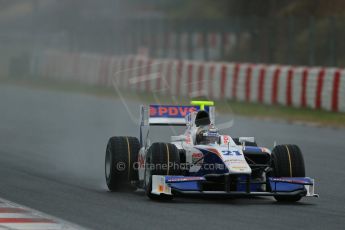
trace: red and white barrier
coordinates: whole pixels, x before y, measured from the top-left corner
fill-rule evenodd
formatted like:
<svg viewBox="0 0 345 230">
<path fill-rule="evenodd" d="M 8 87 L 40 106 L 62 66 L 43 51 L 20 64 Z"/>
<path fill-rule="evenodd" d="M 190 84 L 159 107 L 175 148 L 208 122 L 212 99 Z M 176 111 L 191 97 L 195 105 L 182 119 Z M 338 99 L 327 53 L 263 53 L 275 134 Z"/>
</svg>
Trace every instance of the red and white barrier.
<svg viewBox="0 0 345 230">
<path fill-rule="evenodd" d="M 261 103 L 271 105 L 279 105 L 305 108 L 322 109 L 337 112 L 345 112 L 345 69 L 331 68 L 287 66 L 240 63 L 205 62 L 198 61 L 165 59 L 149 59 L 145 57 L 133 56 L 114 57 L 89 54 L 66 53 L 47 51 L 37 56 L 31 73 L 59 80 L 71 80 L 90 85 L 110 86 L 114 83 L 119 87 L 142 92 L 157 92 L 169 95 L 190 96 L 188 97 L 205 96 L 211 99 L 229 99 L 253 103 Z"/>
</svg>

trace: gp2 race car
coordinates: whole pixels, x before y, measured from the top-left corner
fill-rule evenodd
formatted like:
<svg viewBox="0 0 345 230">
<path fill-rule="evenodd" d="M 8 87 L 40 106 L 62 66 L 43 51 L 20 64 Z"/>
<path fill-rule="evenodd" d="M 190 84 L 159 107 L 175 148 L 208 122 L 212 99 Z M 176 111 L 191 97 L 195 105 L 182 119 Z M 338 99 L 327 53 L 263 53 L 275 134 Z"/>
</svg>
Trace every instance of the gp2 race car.
<svg viewBox="0 0 345 230">
<path fill-rule="evenodd" d="M 206 101 L 192 101 L 192 105 L 186 106 L 153 105 L 141 106 L 140 138 L 123 136 L 110 138 L 106 147 L 105 168 L 106 183 L 110 191 L 141 188 L 145 190 L 148 197 L 152 199 L 169 199 L 179 195 L 236 197 L 251 196 L 273 196 L 277 201 L 290 202 L 297 202 L 303 197 L 319 197 L 314 192 L 314 180 L 305 176 L 304 160 L 300 148 L 295 145 L 276 145 L 272 151 L 264 147 L 258 147 L 253 137 L 244 137 L 234 138 L 228 135 L 220 135 L 215 125 L 215 109 L 212 102 Z M 149 126 L 186 126 L 184 135 L 172 136 L 170 143 L 156 143 L 150 144 L 149 133 Z"/>
</svg>

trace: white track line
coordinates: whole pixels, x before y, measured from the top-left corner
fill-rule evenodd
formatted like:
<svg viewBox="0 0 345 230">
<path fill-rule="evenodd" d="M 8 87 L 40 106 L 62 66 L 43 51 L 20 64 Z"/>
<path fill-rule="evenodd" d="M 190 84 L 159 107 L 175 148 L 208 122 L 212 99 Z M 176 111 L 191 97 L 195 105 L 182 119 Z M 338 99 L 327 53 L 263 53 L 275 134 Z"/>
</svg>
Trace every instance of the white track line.
<svg viewBox="0 0 345 230">
<path fill-rule="evenodd" d="M 20 205 L 4 199 L 0 198 L 0 230 L 77 230 L 86 230 L 86 228 L 71 223 L 49 215 L 27 207 Z"/>
</svg>

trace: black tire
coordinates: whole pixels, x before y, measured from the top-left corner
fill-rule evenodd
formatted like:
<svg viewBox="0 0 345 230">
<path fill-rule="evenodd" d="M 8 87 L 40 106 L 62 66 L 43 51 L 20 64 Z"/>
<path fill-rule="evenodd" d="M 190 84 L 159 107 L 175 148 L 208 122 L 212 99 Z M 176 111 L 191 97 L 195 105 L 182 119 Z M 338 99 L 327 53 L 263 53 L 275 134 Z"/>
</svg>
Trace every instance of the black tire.
<svg viewBox="0 0 345 230">
<path fill-rule="evenodd" d="M 277 145 L 273 150 L 271 156 L 271 166 L 273 170 L 272 172 L 272 176 L 277 177 L 305 177 L 305 168 L 304 161 L 302 153 L 300 149 L 297 145 Z M 294 202 L 299 201 L 302 197 L 299 195 L 295 196 L 274 196 L 277 201 L 284 202 Z"/>
<path fill-rule="evenodd" d="M 180 167 L 180 159 L 179 152 L 176 146 L 172 144 L 168 143 L 153 143 L 148 150 L 146 157 L 145 180 L 145 184 L 146 194 L 150 199 L 161 200 L 172 199 L 172 196 L 157 195 L 151 193 L 152 187 L 152 175 L 181 175 Z M 165 165 L 168 167 L 159 167 Z"/>
<path fill-rule="evenodd" d="M 245 141 L 245 146 L 250 146 L 257 147 L 258 146 L 256 142 L 253 142 Z M 242 145 L 242 144 L 239 140 L 239 138 L 233 138 L 233 140 L 236 144 L 237 145 Z"/>
<path fill-rule="evenodd" d="M 136 165 L 137 163 L 140 146 L 138 139 L 134 137 L 111 137 L 108 142 L 106 150 L 105 165 L 105 170 L 106 182 L 108 187 L 110 191 L 125 190 L 130 189 L 134 191 L 135 187 L 131 186 L 131 181 L 135 181 L 138 180 L 138 173 Z"/>
</svg>

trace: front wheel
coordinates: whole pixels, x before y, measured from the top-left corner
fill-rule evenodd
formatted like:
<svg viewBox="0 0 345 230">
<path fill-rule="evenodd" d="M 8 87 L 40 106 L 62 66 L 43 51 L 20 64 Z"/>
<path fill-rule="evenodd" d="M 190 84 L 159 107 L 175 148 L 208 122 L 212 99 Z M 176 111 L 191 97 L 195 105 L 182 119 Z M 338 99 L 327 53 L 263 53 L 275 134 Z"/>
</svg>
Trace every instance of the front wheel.
<svg viewBox="0 0 345 230">
<path fill-rule="evenodd" d="M 305 170 L 304 161 L 302 153 L 300 149 L 297 145 L 278 145 L 272 150 L 271 159 L 271 166 L 273 170 L 272 176 L 277 177 L 305 177 Z M 280 202 L 294 202 L 298 201 L 302 198 L 299 194 L 294 196 L 274 196 L 275 199 Z"/>
<path fill-rule="evenodd" d="M 172 199 L 172 196 L 152 194 L 152 175 L 181 175 L 180 170 L 180 161 L 179 152 L 176 146 L 172 144 L 168 143 L 153 143 L 148 150 L 146 157 L 145 170 L 145 185 L 146 195 L 151 199 L 159 200 L 164 199 Z"/>
</svg>

